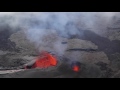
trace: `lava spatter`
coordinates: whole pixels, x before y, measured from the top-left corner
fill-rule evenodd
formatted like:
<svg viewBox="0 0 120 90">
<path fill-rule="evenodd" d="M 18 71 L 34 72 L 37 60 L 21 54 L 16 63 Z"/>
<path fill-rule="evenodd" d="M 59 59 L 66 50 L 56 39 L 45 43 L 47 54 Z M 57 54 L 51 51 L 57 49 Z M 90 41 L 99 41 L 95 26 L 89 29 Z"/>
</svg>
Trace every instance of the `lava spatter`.
<svg viewBox="0 0 120 90">
<path fill-rule="evenodd" d="M 47 68 L 51 66 L 56 66 L 57 65 L 57 61 L 56 57 L 47 52 L 41 52 L 43 53 L 39 56 L 41 57 L 38 57 L 36 61 L 33 65 L 32 68 Z"/>
<path fill-rule="evenodd" d="M 80 70 L 80 62 L 74 61 L 76 62 L 72 62 L 71 66 L 73 71 L 75 72 L 79 72 Z"/>
</svg>

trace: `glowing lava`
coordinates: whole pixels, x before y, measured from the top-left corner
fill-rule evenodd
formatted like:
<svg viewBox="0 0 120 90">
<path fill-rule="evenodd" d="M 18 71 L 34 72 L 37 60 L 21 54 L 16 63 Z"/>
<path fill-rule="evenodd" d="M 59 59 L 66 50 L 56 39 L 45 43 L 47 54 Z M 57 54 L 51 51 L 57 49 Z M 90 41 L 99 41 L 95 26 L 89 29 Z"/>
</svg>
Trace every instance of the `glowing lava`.
<svg viewBox="0 0 120 90">
<path fill-rule="evenodd" d="M 81 63 L 77 61 L 73 61 L 71 65 L 72 66 L 72 70 L 75 72 L 79 72 L 80 70 Z"/>
<path fill-rule="evenodd" d="M 47 68 L 51 66 L 56 66 L 57 65 L 57 61 L 56 57 L 47 52 L 42 52 L 41 56 L 39 57 L 38 58 L 34 64 L 33 64 L 32 68 Z"/>
<path fill-rule="evenodd" d="M 74 66 L 73 67 L 73 71 L 78 72 L 80 71 L 80 67 L 76 65 Z"/>
</svg>

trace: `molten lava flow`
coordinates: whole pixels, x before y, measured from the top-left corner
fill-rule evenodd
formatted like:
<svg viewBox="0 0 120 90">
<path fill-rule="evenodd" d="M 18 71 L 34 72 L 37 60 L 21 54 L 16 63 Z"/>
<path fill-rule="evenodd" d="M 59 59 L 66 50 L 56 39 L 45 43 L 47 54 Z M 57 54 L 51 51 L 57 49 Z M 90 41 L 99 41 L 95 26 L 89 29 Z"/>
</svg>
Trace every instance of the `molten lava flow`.
<svg viewBox="0 0 120 90">
<path fill-rule="evenodd" d="M 57 59 L 55 58 L 56 57 L 47 52 L 42 52 L 41 56 L 39 57 L 38 58 L 32 67 L 33 68 L 38 68 L 36 67 L 41 68 L 47 68 L 51 66 L 56 66 L 57 64 Z"/>
<path fill-rule="evenodd" d="M 72 70 L 76 72 L 79 72 L 80 70 L 81 63 L 77 61 L 73 61 L 71 64 Z"/>
<path fill-rule="evenodd" d="M 76 65 L 74 66 L 73 67 L 73 71 L 78 72 L 80 71 L 80 67 Z"/>
</svg>

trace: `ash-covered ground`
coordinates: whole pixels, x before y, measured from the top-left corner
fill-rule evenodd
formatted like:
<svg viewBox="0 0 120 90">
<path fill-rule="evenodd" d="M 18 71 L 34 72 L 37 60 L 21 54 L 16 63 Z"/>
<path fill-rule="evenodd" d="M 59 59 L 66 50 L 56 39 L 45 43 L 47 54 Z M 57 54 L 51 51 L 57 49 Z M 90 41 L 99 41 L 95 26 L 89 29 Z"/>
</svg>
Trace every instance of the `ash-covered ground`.
<svg viewBox="0 0 120 90">
<path fill-rule="evenodd" d="M 0 78 L 119 78 L 120 76 L 120 27 L 120 23 L 118 19 L 117 21 L 113 23 L 104 30 L 107 32 L 101 35 L 94 32 L 93 30 L 89 29 L 84 30 L 80 29 L 79 32 L 80 34 L 81 32 L 85 35 L 80 36 L 79 34 L 73 35 L 75 36 L 65 37 L 59 36 L 56 34 L 47 35 L 47 36 L 42 39 L 47 43 L 43 45 L 42 44 L 39 46 L 39 50 L 43 50 L 50 51 L 58 55 L 58 65 L 54 67 L 52 67 L 45 69 L 33 69 L 21 71 L 15 73 L 9 74 L 0 74 Z M 39 55 L 39 51 L 38 50 L 33 43 L 28 40 L 25 34 L 25 29 L 17 28 L 16 29 L 18 30 L 12 31 L 10 27 L 9 26 L 7 27 L 0 27 L 0 69 L 15 69 L 33 60 Z M 54 52 L 56 48 L 52 45 L 58 38 L 61 42 L 60 43 L 63 47 L 67 47 L 65 49 L 64 55 L 63 53 L 60 57 L 57 52 Z M 78 61 L 81 63 L 81 67 L 80 72 L 77 73 L 71 70 L 69 62 L 73 60 Z"/>
</svg>

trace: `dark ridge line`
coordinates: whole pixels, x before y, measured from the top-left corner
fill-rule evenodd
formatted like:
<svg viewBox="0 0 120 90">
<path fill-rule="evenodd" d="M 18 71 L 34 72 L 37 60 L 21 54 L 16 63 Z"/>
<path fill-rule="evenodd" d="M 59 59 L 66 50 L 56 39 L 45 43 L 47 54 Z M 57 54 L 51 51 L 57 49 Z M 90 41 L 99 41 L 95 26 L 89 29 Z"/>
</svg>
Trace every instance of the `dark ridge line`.
<svg viewBox="0 0 120 90">
<path fill-rule="evenodd" d="M 108 28 L 106 29 L 112 30 L 112 29 L 119 30 L 120 30 L 120 26 L 119 28 Z M 113 30 L 113 31 L 114 31 L 115 30 Z"/>
<path fill-rule="evenodd" d="M 99 50 L 95 49 L 84 49 L 77 48 L 73 49 L 69 49 L 65 51 L 84 51 L 89 52 L 94 51 L 95 52 Z"/>
<path fill-rule="evenodd" d="M 63 44 L 67 44 L 69 42 L 60 42 Z"/>
</svg>

